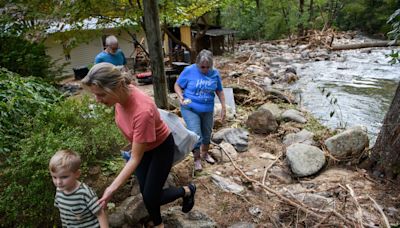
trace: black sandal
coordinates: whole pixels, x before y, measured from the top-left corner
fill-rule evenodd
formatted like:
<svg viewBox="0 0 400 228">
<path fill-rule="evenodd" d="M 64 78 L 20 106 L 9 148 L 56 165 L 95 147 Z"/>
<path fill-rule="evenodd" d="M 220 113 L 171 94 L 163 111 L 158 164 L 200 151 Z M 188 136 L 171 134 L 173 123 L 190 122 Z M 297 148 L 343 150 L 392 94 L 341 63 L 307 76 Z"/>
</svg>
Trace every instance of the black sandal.
<svg viewBox="0 0 400 228">
<path fill-rule="evenodd" d="M 190 190 L 191 194 L 188 196 L 183 197 L 182 212 L 187 213 L 192 210 L 193 207 L 195 202 L 195 197 L 196 187 L 194 183 L 190 183 L 188 186 L 188 187 Z"/>
</svg>

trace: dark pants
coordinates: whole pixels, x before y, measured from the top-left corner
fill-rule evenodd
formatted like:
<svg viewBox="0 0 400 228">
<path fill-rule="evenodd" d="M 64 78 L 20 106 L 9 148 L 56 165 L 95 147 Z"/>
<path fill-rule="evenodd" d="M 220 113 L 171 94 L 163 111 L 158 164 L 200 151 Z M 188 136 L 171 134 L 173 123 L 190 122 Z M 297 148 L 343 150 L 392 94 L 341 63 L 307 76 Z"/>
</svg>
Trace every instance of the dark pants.
<svg viewBox="0 0 400 228">
<path fill-rule="evenodd" d="M 174 139 L 171 133 L 164 142 L 156 148 L 150 151 L 145 152 L 141 161 L 135 172 L 139 182 L 141 192 L 143 197 L 144 203 L 155 226 L 162 223 L 162 220 L 160 210 L 160 206 L 166 204 L 184 196 L 186 191 L 181 187 L 171 187 L 163 190 L 163 188 L 173 163 L 174 147 Z"/>
</svg>

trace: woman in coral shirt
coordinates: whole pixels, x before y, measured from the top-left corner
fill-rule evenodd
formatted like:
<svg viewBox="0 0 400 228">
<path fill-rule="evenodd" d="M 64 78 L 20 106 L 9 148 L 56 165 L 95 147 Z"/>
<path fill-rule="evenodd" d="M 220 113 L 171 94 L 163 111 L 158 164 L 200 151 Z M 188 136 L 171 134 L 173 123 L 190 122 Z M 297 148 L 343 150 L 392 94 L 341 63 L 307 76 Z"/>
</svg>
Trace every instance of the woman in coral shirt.
<svg viewBox="0 0 400 228">
<path fill-rule="evenodd" d="M 172 166 L 174 151 L 174 140 L 168 126 L 162 120 L 154 101 L 136 87 L 130 83 L 129 77 L 121 72 L 113 65 L 109 63 L 100 63 L 93 66 L 87 75 L 82 81 L 85 88 L 95 95 L 97 101 L 108 106 L 115 106 L 115 120 L 117 125 L 123 134 L 132 145 L 131 152 L 131 158 L 115 179 L 110 186 L 108 186 L 99 202 L 104 207 L 112 197 L 113 193 L 123 185 L 134 172 L 138 179 L 144 202 L 150 216 L 155 227 L 164 227 L 160 212 L 160 206 L 173 201 L 179 198 L 183 197 L 182 211 L 186 213 L 190 211 L 194 205 L 194 196 L 196 189 L 195 185 L 191 183 L 187 186 L 181 187 L 171 187 L 163 190 L 163 187 Z"/>
</svg>

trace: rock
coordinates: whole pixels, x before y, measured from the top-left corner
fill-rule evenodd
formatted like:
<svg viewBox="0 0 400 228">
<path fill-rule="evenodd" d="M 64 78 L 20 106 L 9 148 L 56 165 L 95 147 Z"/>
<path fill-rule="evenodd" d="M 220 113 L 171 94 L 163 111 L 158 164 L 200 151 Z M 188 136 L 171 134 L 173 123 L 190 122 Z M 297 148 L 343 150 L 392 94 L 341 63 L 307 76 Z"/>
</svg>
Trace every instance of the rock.
<svg viewBox="0 0 400 228">
<path fill-rule="evenodd" d="M 271 175 L 271 177 L 273 177 L 275 178 L 282 183 L 286 184 L 290 184 L 294 181 L 293 180 L 289 173 L 282 169 L 281 167 L 277 166 L 273 166 L 269 171 Z"/>
<path fill-rule="evenodd" d="M 333 209 L 334 205 L 334 199 L 331 199 L 317 194 L 307 193 L 301 193 L 295 195 L 298 200 L 311 207 L 325 210 L 329 209 Z"/>
<path fill-rule="evenodd" d="M 273 81 L 268 77 L 264 77 L 263 82 L 263 86 L 268 86 L 266 87 L 271 86 L 272 86 Z"/>
<path fill-rule="evenodd" d="M 229 143 L 223 141 L 223 142 L 220 143 L 219 146 L 226 151 L 233 160 L 236 160 L 238 156 L 238 154 L 235 148 Z M 230 162 L 230 160 L 225 153 L 222 150 L 218 152 L 220 153 L 213 153 L 213 154 L 218 161 L 221 162 L 225 163 L 226 162 Z"/>
<path fill-rule="evenodd" d="M 285 73 L 292 73 L 296 75 L 297 75 L 296 69 L 293 67 L 289 67 L 285 69 Z"/>
<path fill-rule="evenodd" d="M 266 71 L 263 67 L 256 65 L 251 65 L 245 69 L 247 72 L 252 73 L 259 75 L 263 75 L 267 72 Z"/>
<path fill-rule="evenodd" d="M 108 219 L 109 225 L 111 227 L 121 227 L 125 224 L 124 211 L 120 210 L 115 211 L 117 212 L 111 213 L 108 215 Z"/>
<path fill-rule="evenodd" d="M 304 129 L 297 133 L 291 133 L 284 136 L 283 143 L 287 146 L 289 146 L 295 143 L 300 143 L 310 145 L 315 145 L 315 142 L 313 138 L 314 136 L 314 134 Z"/>
<path fill-rule="evenodd" d="M 270 111 L 278 122 L 280 122 L 281 118 L 281 115 L 283 112 L 279 107 L 277 104 L 273 103 L 266 103 L 264 104 L 257 109 L 260 110 L 266 110 Z"/>
<path fill-rule="evenodd" d="M 267 134 L 276 132 L 278 125 L 276 120 L 272 113 L 268 110 L 261 109 L 252 113 L 248 118 L 246 122 L 247 127 L 253 131 L 254 133 L 261 134 Z"/>
<path fill-rule="evenodd" d="M 286 121 L 292 121 L 300 123 L 306 123 L 307 121 L 307 120 L 302 113 L 298 111 L 293 109 L 288 109 L 290 110 L 286 110 L 283 114 L 282 112 L 282 119 Z"/>
<path fill-rule="evenodd" d="M 243 74 L 240 72 L 233 71 L 229 73 L 229 77 L 231 77 L 236 78 L 241 76 Z"/>
<path fill-rule="evenodd" d="M 276 156 L 270 153 L 266 153 L 268 152 L 264 153 L 263 153 L 258 156 L 261 158 L 262 158 L 270 160 L 275 160 L 276 158 Z"/>
<path fill-rule="evenodd" d="M 181 211 L 181 207 L 177 206 L 170 208 L 166 211 L 162 212 L 163 221 L 167 226 L 165 227 L 171 227 L 190 228 L 194 227 L 205 228 L 212 228 L 217 227 L 217 225 L 214 220 L 207 215 L 199 211 L 193 209 L 193 210 L 186 214 Z"/>
<path fill-rule="evenodd" d="M 309 50 L 305 50 L 301 52 L 301 57 L 305 59 L 309 59 L 310 57 L 310 51 Z"/>
<path fill-rule="evenodd" d="M 140 191 L 140 187 L 136 176 L 133 176 L 132 179 L 132 186 L 130 194 L 131 196 L 135 196 L 139 194 L 141 194 Z"/>
<path fill-rule="evenodd" d="M 249 213 L 254 216 L 258 218 L 260 218 L 262 215 L 262 210 L 259 208 L 254 206 L 249 208 Z"/>
<path fill-rule="evenodd" d="M 247 130 L 240 128 L 224 128 L 214 134 L 212 138 L 212 141 L 218 144 L 222 142 L 223 140 L 233 145 L 238 152 L 242 152 L 247 150 L 248 146 L 248 139 L 249 133 Z"/>
<path fill-rule="evenodd" d="M 318 172 L 324 165 L 326 160 L 325 159 L 324 152 L 318 148 L 314 146 L 304 144 L 296 143 L 288 147 L 286 153 L 287 159 L 291 169 L 293 173 L 300 177 L 312 175 Z"/>
<path fill-rule="evenodd" d="M 356 126 L 336 135 L 325 140 L 325 144 L 328 150 L 334 157 L 341 158 L 360 154 L 364 149 L 368 147 L 369 143 L 367 132 L 365 127 L 360 126 Z"/>
<path fill-rule="evenodd" d="M 244 187 L 233 182 L 227 179 L 215 174 L 214 173 L 211 177 L 212 181 L 218 186 L 225 191 L 230 192 L 237 193 L 241 193 L 243 190 L 244 192 Z"/>
<path fill-rule="evenodd" d="M 276 97 L 277 98 L 287 103 L 292 103 L 294 102 L 292 98 L 284 93 L 285 92 L 281 92 L 277 86 L 273 86 L 275 87 L 273 88 L 267 86 L 263 86 L 264 92 L 265 90 L 266 95 L 270 95 L 269 94 Z"/>
<path fill-rule="evenodd" d="M 143 201 L 141 194 L 137 194 L 139 195 L 129 197 L 124 200 L 121 205 L 117 208 L 115 212 L 110 214 L 109 217 L 109 222 L 111 227 L 121 227 L 123 223 L 124 224 L 134 225 L 138 223 L 138 222 L 146 217 L 148 217 L 148 214 L 144 204 Z"/>
<path fill-rule="evenodd" d="M 252 223 L 244 222 L 238 222 L 240 223 L 236 223 L 228 227 L 229 228 L 256 228 L 256 225 Z"/>
<path fill-rule="evenodd" d="M 290 84 L 299 80 L 299 78 L 296 74 L 289 72 L 290 73 L 285 73 L 283 78 L 283 82 L 285 82 L 289 84 Z"/>
</svg>

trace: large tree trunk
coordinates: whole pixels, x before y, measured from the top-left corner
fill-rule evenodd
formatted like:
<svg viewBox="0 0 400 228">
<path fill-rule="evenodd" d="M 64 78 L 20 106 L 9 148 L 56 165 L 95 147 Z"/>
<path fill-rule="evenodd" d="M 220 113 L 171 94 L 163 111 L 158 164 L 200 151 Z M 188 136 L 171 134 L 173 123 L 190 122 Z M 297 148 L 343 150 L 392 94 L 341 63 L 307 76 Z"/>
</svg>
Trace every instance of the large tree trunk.
<svg viewBox="0 0 400 228">
<path fill-rule="evenodd" d="M 304 25 L 302 21 L 302 17 L 304 12 L 304 0 L 299 0 L 299 22 L 297 26 L 298 27 L 298 31 L 297 33 L 298 37 L 300 37 L 304 36 Z"/>
<path fill-rule="evenodd" d="M 384 119 L 382 127 L 375 144 L 372 150 L 372 154 L 370 158 L 364 163 L 364 167 L 372 169 L 376 174 L 382 174 L 391 179 L 397 178 L 398 180 L 400 176 L 400 117 L 399 113 L 400 107 L 400 81 L 390 107 Z M 365 167 L 366 163 L 368 165 Z"/>
<path fill-rule="evenodd" d="M 396 46 L 400 45 L 400 42 L 393 43 L 390 41 L 375 41 L 377 42 L 362 43 L 354 44 L 340 45 L 332 46 L 330 49 L 335 51 L 340 50 L 358 49 L 362 48 L 379 47 L 383 47 Z"/>
<path fill-rule="evenodd" d="M 145 30 L 149 52 L 152 75 L 153 79 L 153 83 L 154 97 L 156 105 L 160 108 L 168 108 L 167 89 L 166 79 L 165 75 L 164 66 L 164 59 L 162 49 L 161 34 L 159 20 L 159 15 L 157 1 L 155 0 L 147 0 L 143 1 L 144 13 L 144 18 Z"/>
</svg>

